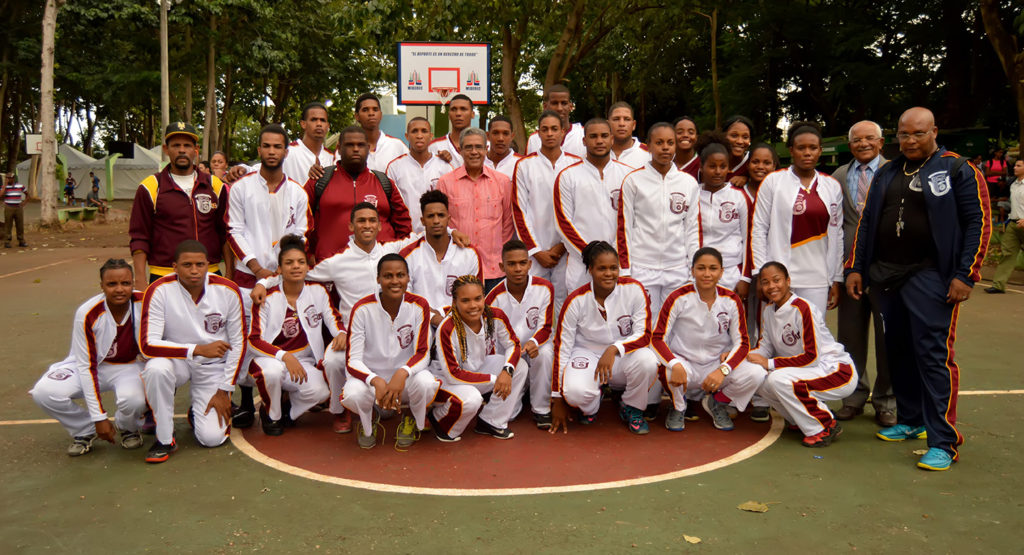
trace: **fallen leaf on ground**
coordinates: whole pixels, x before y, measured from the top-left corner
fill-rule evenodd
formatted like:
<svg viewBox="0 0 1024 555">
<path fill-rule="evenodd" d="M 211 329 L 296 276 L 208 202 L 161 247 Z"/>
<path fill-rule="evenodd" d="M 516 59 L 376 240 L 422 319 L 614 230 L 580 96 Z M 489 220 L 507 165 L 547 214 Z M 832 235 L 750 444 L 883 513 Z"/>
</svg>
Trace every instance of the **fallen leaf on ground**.
<svg viewBox="0 0 1024 555">
<path fill-rule="evenodd" d="M 923 449 L 913 450 L 913 454 L 918 455 L 925 455 L 927 452 L 927 450 Z"/>
<path fill-rule="evenodd" d="M 764 513 L 768 511 L 769 509 L 768 505 L 766 504 L 754 501 L 747 501 L 737 506 L 738 509 L 745 511 L 751 512 Z"/>
<path fill-rule="evenodd" d="M 685 535 L 685 533 L 683 537 L 686 542 L 687 542 L 691 544 L 698 544 L 702 542 L 701 538 L 695 536 Z"/>
</svg>

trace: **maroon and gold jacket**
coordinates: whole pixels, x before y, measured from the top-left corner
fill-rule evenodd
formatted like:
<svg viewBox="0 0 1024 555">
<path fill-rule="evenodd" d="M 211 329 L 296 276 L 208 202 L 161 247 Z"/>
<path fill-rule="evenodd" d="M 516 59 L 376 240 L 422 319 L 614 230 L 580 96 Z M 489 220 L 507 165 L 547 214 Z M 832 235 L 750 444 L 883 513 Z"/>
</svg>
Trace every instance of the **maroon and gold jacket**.
<svg viewBox="0 0 1024 555">
<path fill-rule="evenodd" d="M 131 253 L 145 252 L 151 274 L 164 275 L 171 273 L 175 250 L 180 242 L 187 239 L 198 239 L 207 249 L 211 272 L 217 270 L 222 257 L 222 249 L 227 237 L 225 214 L 228 208 L 228 189 L 217 177 L 201 172 L 195 172 L 195 183 L 190 196 L 175 183 L 166 166 L 162 171 L 143 180 L 137 190 L 130 218 L 129 232 Z"/>
</svg>

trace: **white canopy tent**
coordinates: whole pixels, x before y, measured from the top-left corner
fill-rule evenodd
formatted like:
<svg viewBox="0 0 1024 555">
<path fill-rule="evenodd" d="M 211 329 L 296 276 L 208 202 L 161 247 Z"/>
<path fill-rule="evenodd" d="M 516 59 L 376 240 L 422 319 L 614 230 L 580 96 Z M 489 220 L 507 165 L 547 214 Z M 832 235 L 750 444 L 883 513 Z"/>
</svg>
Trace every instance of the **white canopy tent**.
<svg viewBox="0 0 1024 555">
<path fill-rule="evenodd" d="M 158 151 L 155 155 L 152 150 L 146 149 L 137 144 L 133 144 L 133 159 L 125 158 L 118 156 L 109 156 L 101 160 L 105 165 L 112 160 L 111 174 L 113 187 L 112 188 L 113 199 L 133 199 L 140 182 L 147 177 L 159 171 L 161 167 L 161 157 Z"/>
</svg>

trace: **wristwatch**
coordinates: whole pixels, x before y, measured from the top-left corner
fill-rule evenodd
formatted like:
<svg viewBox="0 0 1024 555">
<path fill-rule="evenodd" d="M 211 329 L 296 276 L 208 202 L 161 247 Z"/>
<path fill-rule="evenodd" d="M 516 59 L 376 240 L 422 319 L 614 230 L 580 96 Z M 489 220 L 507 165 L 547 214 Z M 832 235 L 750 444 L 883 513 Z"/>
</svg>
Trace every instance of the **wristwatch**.
<svg viewBox="0 0 1024 555">
<path fill-rule="evenodd" d="M 722 364 L 718 369 L 722 372 L 723 376 L 724 377 L 729 375 L 731 371 L 730 367 L 726 364 Z"/>
<path fill-rule="evenodd" d="M 509 365 L 505 365 L 502 370 L 508 373 L 510 377 L 514 377 L 515 370 L 513 366 Z"/>
</svg>

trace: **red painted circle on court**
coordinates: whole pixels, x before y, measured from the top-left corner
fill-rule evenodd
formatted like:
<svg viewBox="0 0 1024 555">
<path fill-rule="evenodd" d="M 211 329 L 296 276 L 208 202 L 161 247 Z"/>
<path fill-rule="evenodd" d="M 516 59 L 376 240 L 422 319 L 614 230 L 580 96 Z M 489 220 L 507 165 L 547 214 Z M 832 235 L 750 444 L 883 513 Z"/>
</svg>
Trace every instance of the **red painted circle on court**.
<svg viewBox="0 0 1024 555">
<path fill-rule="evenodd" d="M 265 457 L 314 474 L 346 480 L 401 487 L 461 490 L 535 488 L 554 488 L 623 481 L 678 472 L 723 460 L 749 448 L 770 435 L 772 428 L 768 423 L 754 423 L 741 414 L 733 431 L 725 432 L 714 429 L 708 416 L 702 413 L 699 421 L 687 422 L 685 432 L 670 432 L 664 428 L 664 406 L 658 419 L 650 423 L 651 432 L 644 436 L 633 436 L 620 421 L 610 403 L 606 403 L 594 424 L 587 426 L 572 423 L 568 434 L 552 435 L 535 427 L 529 415 L 522 415 L 510 426 L 516 437 L 504 441 L 473 433 L 471 425 L 458 443 L 441 443 L 428 430 L 408 452 L 396 452 L 394 437 L 399 417 L 383 421 L 387 436 L 372 449 L 366 450 L 358 448 L 355 433 L 339 435 L 330 430 L 330 415 L 325 412 L 305 415 L 294 428 L 287 428 L 283 436 L 265 436 L 257 425 L 241 432 L 245 442 Z"/>
</svg>

